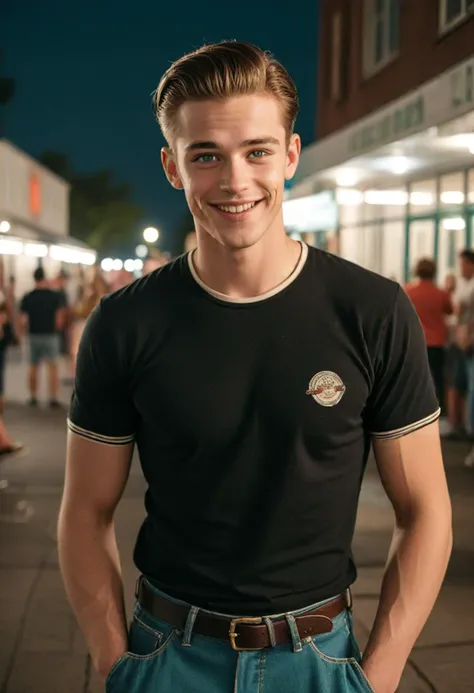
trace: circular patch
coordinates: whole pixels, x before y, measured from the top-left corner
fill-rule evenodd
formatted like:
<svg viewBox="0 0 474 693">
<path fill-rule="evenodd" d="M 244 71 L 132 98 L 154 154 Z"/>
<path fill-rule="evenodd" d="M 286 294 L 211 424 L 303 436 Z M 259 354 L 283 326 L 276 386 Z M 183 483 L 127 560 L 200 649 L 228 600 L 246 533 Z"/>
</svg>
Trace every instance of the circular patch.
<svg viewBox="0 0 474 693">
<path fill-rule="evenodd" d="M 346 388 L 342 380 L 335 372 L 329 371 L 322 371 L 313 376 L 309 384 L 306 394 L 311 395 L 316 402 L 322 406 L 327 407 L 332 407 L 339 403 L 343 396 Z"/>
</svg>

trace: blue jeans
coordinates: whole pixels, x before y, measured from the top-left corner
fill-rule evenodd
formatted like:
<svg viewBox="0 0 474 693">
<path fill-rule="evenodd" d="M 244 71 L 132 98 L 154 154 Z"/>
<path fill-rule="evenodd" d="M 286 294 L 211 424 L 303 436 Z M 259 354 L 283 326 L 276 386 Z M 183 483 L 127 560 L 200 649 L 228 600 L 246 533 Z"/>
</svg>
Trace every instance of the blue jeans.
<svg viewBox="0 0 474 693">
<path fill-rule="evenodd" d="M 114 664 L 106 682 L 106 693 L 374 693 L 360 666 L 361 655 L 352 630 L 352 616 L 348 609 L 334 619 L 332 632 L 300 640 L 293 617 L 312 610 L 321 603 L 296 612 L 271 617 L 267 624 L 271 626 L 271 621 L 286 618 L 293 642 L 257 651 L 236 653 L 227 642 L 192 633 L 193 618 L 188 618 L 188 625 L 184 632 L 178 631 L 168 624 L 153 617 L 136 603 L 129 633 L 129 650 Z M 153 588 L 159 594 L 174 602 L 181 603 Z M 199 610 L 190 608 L 191 616 Z"/>
</svg>

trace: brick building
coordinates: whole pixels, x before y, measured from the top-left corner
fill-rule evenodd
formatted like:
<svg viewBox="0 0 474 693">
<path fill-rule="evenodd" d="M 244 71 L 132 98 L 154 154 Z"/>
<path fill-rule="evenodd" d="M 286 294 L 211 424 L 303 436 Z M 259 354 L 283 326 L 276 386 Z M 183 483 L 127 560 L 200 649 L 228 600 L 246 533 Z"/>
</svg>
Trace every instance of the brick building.
<svg viewBox="0 0 474 693">
<path fill-rule="evenodd" d="M 325 247 L 336 247 L 342 255 L 369 268 L 400 280 L 408 279 L 414 264 L 423 255 L 437 258 L 440 279 L 455 269 L 457 251 L 466 246 L 474 246 L 474 0 L 321 0 L 317 141 L 305 149 L 286 206 L 290 233 L 311 229 L 313 243 Z"/>
</svg>

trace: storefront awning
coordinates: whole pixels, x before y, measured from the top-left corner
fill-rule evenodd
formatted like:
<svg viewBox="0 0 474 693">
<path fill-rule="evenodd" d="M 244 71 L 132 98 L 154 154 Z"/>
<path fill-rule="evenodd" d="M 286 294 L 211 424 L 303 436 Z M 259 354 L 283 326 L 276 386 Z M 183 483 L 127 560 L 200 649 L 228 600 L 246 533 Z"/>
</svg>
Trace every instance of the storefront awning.
<svg viewBox="0 0 474 693">
<path fill-rule="evenodd" d="M 474 161 L 474 59 L 471 58 L 414 91 L 345 129 L 309 146 L 303 151 L 290 194 L 291 198 L 310 194 L 322 189 L 340 186 L 348 187 L 387 182 L 397 176 L 414 177 L 433 170 L 440 171 L 472 165 Z"/>
</svg>

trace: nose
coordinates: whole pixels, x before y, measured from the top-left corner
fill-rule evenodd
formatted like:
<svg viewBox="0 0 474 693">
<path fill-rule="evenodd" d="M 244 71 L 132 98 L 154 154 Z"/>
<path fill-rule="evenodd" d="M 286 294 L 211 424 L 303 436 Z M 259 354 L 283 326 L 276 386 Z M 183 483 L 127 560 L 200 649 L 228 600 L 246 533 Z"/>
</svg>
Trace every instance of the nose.
<svg viewBox="0 0 474 693">
<path fill-rule="evenodd" d="M 220 182 L 220 189 L 225 192 L 233 194 L 238 194 L 248 189 L 250 181 L 249 171 L 246 162 L 240 159 L 229 159 L 225 164 L 222 170 L 222 174 Z"/>
</svg>

